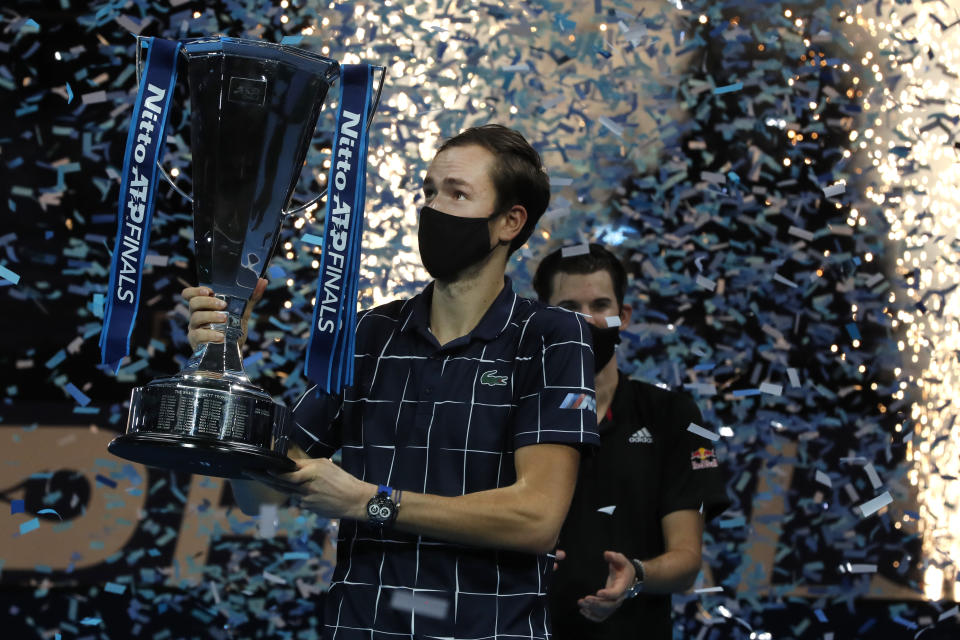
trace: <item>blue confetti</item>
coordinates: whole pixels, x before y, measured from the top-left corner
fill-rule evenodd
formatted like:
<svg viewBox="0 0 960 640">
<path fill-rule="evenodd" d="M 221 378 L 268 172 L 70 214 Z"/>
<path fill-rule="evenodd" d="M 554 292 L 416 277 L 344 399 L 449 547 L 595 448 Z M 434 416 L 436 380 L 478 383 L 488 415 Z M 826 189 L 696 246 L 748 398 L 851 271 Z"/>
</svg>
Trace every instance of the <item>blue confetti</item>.
<svg viewBox="0 0 960 640">
<path fill-rule="evenodd" d="M 717 522 L 718 526 L 722 529 L 726 529 L 740 527 L 745 525 L 746 521 L 745 517 L 741 516 L 740 517 L 729 519 L 722 519 Z"/>
<path fill-rule="evenodd" d="M 104 587 L 104 590 L 108 593 L 115 594 L 119 595 L 125 593 L 126 589 L 126 585 L 119 584 L 112 582 L 107 582 Z"/>
<path fill-rule="evenodd" d="M 117 488 L 117 483 L 113 480 L 98 473 L 95 477 L 96 482 L 110 488 Z"/>
<path fill-rule="evenodd" d="M 20 276 L 6 267 L 0 264 L 0 277 L 14 285 L 18 284 L 20 280 Z"/>
<path fill-rule="evenodd" d="M 855 323 L 848 323 L 845 327 L 849 335 L 852 340 L 861 340 L 861 336 L 858 328 Z"/>
<path fill-rule="evenodd" d="M 39 518 L 34 518 L 30 520 L 20 524 L 19 531 L 20 535 L 24 535 L 40 527 Z"/>
<path fill-rule="evenodd" d="M 90 402 L 90 398 L 79 389 L 72 383 L 69 382 L 63 387 L 75 400 L 79 405 L 84 406 L 88 405 Z"/>
<path fill-rule="evenodd" d="M 742 82 L 738 82 L 731 84 L 717 87 L 712 90 L 715 95 L 725 94 L 742 90 L 743 86 Z"/>
<path fill-rule="evenodd" d="M 61 349 L 50 358 L 45 364 L 46 368 L 53 369 L 65 360 L 67 355 L 65 351 Z"/>
</svg>

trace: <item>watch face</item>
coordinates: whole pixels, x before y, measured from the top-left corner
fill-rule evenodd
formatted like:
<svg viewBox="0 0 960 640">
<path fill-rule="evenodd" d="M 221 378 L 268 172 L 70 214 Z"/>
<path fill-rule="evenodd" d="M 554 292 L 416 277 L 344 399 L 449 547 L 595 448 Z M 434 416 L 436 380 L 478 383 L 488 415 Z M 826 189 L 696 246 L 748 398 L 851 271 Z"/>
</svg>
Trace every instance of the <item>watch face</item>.
<svg viewBox="0 0 960 640">
<path fill-rule="evenodd" d="M 390 522 L 393 518 L 395 513 L 395 507 L 390 498 L 385 494 L 377 494 L 368 502 L 367 511 L 370 524 L 375 525 L 383 525 Z"/>
</svg>

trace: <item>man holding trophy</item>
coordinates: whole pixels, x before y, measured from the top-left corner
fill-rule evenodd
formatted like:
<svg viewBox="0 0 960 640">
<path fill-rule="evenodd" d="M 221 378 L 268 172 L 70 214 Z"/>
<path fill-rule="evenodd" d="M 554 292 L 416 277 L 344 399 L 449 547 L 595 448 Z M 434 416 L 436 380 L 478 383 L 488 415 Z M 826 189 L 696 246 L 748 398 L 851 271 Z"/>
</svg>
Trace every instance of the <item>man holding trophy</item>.
<svg viewBox="0 0 960 640">
<path fill-rule="evenodd" d="M 547 639 L 546 585 L 554 546 L 572 496 L 581 448 L 597 445 L 593 357 L 587 325 L 578 315 L 517 297 L 504 271 L 508 256 L 528 239 L 549 202 L 549 183 L 538 153 L 516 132 L 496 124 L 468 129 L 443 144 L 426 174 L 419 226 L 420 255 L 434 279 L 419 295 L 357 314 L 357 284 L 364 203 L 368 125 L 377 104 L 370 65 L 346 65 L 285 45 L 218 36 L 175 42 L 151 38 L 138 39 L 137 52 L 147 51 L 128 135 L 121 180 L 118 222 L 101 342 L 102 363 L 116 370 L 126 358 L 138 306 L 163 143 L 178 71 L 189 80 L 195 254 L 200 286 L 182 291 L 191 309 L 189 337 L 195 352 L 180 373 L 132 389 L 126 433 L 110 442 L 111 453 L 152 466 L 230 478 L 241 509 L 255 515 L 263 503 L 295 500 L 304 508 L 341 521 L 336 572 L 327 598 L 323 637 L 341 639 L 522 637 Z M 246 377 L 240 353 L 252 304 L 263 294 L 265 272 L 328 88 L 340 77 L 341 96 L 334 135 L 320 282 L 306 358 L 306 375 L 319 384 L 302 397 L 292 414 Z M 342 466 L 328 459 L 339 448 Z"/>
<path fill-rule="evenodd" d="M 418 241 L 424 266 L 435 279 L 413 299 L 395 301 L 360 314 L 356 326 L 355 381 L 338 396 L 311 388 L 294 408 L 290 452 L 298 467 L 270 484 L 287 488 L 286 494 L 252 480 L 231 480 L 236 497 L 245 512 L 255 515 L 262 503 L 287 501 L 291 492 L 301 507 L 341 521 L 337 566 L 327 600 L 324 637 L 376 639 L 397 637 L 549 637 L 545 597 L 553 547 L 571 500 L 581 448 L 598 443 L 594 410 L 593 355 L 585 322 L 576 315 L 516 296 L 504 271 L 508 257 L 528 239 L 549 201 L 549 183 L 537 152 L 516 132 L 496 124 L 468 129 L 443 144 L 425 175 Z M 209 286 L 184 289 L 191 311 L 189 334 L 192 347 L 224 340 L 211 326 L 224 323 L 224 306 Z M 341 467 L 328 459 L 337 449 L 343 450 Z"/>
</svg>

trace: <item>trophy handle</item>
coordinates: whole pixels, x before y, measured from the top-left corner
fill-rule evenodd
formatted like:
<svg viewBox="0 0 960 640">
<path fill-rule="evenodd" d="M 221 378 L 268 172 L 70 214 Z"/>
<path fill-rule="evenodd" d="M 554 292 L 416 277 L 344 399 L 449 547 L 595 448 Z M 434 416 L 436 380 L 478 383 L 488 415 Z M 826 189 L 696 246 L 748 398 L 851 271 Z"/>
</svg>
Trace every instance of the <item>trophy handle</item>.
<svg viewBox="0 0 960 640">
<path fill-rule="evenodd" d="M 374 66 L 380 73 L 379 83 L 374 100 L 367 115 L 367 126 L 368 130 L 372 123 L 378 108 L 385 80 L 386 67 L 382 66 Z M 292 209 L 283 211 L 284 215 L 289 216 L 297 214 L 320 202 L 326 195 L 328 190 L 324 189 L 320 194 L 307 202 Z"/>
<path fill-rule="evenodd" d="M 179 187 L 172 179 L 167 172 L 158 159 L 157 163 L 157 167 L 163 177 L 173 189 L 176 192 L 192 204 L 194 199 Z M 142 55 L 141 53 L 143 36 L 135 35 L 136 41 L 136 54 L 135 65 L 137 85 L 139 86 L 142 70 Z"/>
</svg>

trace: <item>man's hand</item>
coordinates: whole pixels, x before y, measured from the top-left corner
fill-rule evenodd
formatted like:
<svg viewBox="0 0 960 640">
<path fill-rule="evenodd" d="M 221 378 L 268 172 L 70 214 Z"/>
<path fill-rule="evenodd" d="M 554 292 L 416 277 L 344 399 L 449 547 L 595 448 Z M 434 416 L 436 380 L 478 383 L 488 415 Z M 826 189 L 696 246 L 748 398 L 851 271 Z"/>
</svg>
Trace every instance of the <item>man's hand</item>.
<svg viewBox="0 0 960 640">
<path fill-rule="evenodd" d="M 619 608 L 624 600 L 625 591 L 635 582 L 636 574 L 634 566 L 623 554 L 611 551 L 604 551 L 604 557 L 608 564 L 609 571 L 605 587 L 594 594 L 578 600 L 581 615 L 594 622 L 603 622 Z"/>
<path fill-rule="evenodd" d="M 276 474 L 277 478 L 300 486 L 298 506 L 315 512 L 324 517 L 331 518 L 349 518 L 363 521 L 366 517 L 366 504 L 377 492 L 377 486 L 363 481 L 345 471 L 327 458 L 296 460 L 298 467 L 295 471 L 283 474 Z"/>
<path fill-rule="evenodd" d="M 206 287 L 187 287 L 181 293 L 182 298 L 189 304 L 190 314 L 188 329 L 188 337 L 191 347 L 195 351 L 200 344 L 211 342 L 223 342 L 224 337 L 222 332 L 211 329 L 211 325 L 222 323 L 226 321 L 226 314 L 221 311 L 226 306 L 224 301 L 214 297 L 214 292 Z M 260 278 L 251 298 L 246 305 L 242 319 L 242 335 L 240 341 L 241 348 L 246 340 L 248 322 L 254 305 L 261 299 L 268 283 L 266 279 Z"/>
</svg>

